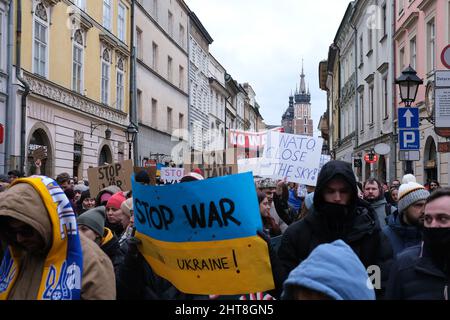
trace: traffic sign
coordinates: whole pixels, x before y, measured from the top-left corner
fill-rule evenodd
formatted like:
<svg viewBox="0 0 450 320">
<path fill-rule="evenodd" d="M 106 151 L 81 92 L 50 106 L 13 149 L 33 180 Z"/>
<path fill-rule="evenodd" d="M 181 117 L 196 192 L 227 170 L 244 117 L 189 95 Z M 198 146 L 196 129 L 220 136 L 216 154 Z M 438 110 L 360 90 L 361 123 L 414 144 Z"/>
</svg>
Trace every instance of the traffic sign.
<svg viewBox="0 0 450 320">
<path fill-rule="evenodd" d="M 441 61 L 444 66 L 449 69 L 450 69 L 450 45 L 448 45 L 442 50 L 441 55 Z"/>
<path fill-rule="evenodd" d="M 399 130 L 399 134 L 400 150 L 419 150 L 420 148 L 420 139 L 419 130 Z"/>
<path fill-rule="evenodd" d="M 398 108 L 398 121 L 399 129 L 404 129 L 419 128 L 419 109 L 417 108 Z"/>
<path fill-rule="evenodd" d="M 402 161 L 420 161 L 420 151 L 418 150 L 404 151 L 406 150 L 400 150 L 399 153 L 399 160 Z"/>
</svg>

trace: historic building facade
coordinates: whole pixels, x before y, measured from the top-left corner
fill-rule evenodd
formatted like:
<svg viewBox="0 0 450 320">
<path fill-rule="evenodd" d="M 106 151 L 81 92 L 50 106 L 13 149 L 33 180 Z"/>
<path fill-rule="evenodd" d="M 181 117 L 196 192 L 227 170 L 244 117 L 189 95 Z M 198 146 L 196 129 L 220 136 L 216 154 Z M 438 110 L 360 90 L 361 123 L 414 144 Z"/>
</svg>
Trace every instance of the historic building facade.
<svg viewBox="0 0 450 320">
<path fill-rule="evenodd" d="M 22 170 L 27 174 L 34 173 L 33 150 L 42 147 L 46 153 L 46 157 L 43 161 L 41 173 L 52 177 L 64 171 L 75 176 L 87 178 L 86 169 L 90 167 L 123 160 L 128 149 L 124 131 L 128 124 L 130 13 L 131 0 L 86 1 L 34 0 L 21 2 L 22 30 L 21 40 L 20 61 L 15 61 L 14 75 L 19 67 L 19 78 L 13 80 L 11 89 L 13 109 L 15 113 L 11 115 L 12 126 L 15 130 L 15 135 L 8 137 L 10 152 L 8 169 L 15 168 Z"/>
</svg>

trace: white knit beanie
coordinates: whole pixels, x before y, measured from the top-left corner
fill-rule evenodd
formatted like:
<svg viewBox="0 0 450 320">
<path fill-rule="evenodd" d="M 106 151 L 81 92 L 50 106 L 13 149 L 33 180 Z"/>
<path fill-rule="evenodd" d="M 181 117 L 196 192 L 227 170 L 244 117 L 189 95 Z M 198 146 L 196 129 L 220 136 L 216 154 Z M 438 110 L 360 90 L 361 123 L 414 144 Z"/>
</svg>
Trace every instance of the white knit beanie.
<svg viewBox="0 0 450 320">
<path fill-rule="evenodd" d="M 426 200 L 430 194 L 422 185 L 415 182 L 409 181 L 411 182 L 404 183 L 399 187 L 398 198 L 399 196 L 398 205 L 398 212 L 402 212 L 410 206 L 416 202 L 422 200 Z M 405 181 L 405 179 L 402 180 Z"/>
<path fill-rule="evenodd" d="M 410 174 L 407 174 L 403 176 L 402 181 L 401 183 L 403 184 L 407 184 L 409 182 L 417 182 L 416 177 L 414 175 Z"/>
</svg>

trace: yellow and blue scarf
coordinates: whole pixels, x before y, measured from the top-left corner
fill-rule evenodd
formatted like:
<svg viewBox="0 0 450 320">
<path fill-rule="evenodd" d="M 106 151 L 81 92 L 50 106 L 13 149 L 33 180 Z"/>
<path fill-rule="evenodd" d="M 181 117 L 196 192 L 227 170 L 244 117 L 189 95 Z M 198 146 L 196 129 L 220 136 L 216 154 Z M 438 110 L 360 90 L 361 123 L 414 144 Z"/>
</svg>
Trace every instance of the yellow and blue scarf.
<svg viewBox="0 0 450 320">
<path fill-rule="evenodd" d="M 29 178 L 17 179 L 12 185 L 19 183 L 28 183 L 38 192 L 41 197 L 49 215 L 52 226 L 52 246 L 46 258 L 39 288 L 37 300 L 76 300 L 80 299 L 81 291 L 81 285 L 83 266 L 83 259 L 81 245 L 77 227 L 76 218 L 69 200 L 63 191 L 53 179 L 43 176 L 34 176 Z M 6 251 L 0 269 L 0 300 L 7 299 L 17 277 L 17 270 L 19 270 L 19 264 L 18 253 L 11 245 Z"/>
</svg>

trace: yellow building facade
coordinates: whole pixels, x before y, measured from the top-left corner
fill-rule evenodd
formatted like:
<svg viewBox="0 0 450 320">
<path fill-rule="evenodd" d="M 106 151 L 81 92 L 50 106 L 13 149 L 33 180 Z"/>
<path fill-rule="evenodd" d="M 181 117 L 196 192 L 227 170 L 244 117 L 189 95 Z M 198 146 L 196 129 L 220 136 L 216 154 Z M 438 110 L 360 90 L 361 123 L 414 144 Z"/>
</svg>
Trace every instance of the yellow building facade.
<svg viewBox="0 0 450 320">
<path fill-rule="evenodd" d="M 128 149 L 124 132 L 129 122 L 130 40 L 130 22 L 131 0 L 21 0 L 22 29 L 20 57 L 23 80 L 29 85 L 30 89 L 26 105 L 26 174 L 33 173 L 34 168 L 33 149 L 44 147 L 47 154 L 41 172 L 51 177 L 63 172 L 80 177 L 87 178 L 86 169 L 90 167 L 127 159 Z M 23 91 L 21 87 L 17 86 L 15 103 L 16 107 L 15 121 L 16 127 L 15 146 L 14 153 L 20 155 L 20 144 L 19 130 L 21 123 L 20 107 Z M 14 2 L 17 8 L 18 0 Z"/>
</svg>

